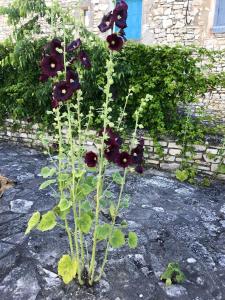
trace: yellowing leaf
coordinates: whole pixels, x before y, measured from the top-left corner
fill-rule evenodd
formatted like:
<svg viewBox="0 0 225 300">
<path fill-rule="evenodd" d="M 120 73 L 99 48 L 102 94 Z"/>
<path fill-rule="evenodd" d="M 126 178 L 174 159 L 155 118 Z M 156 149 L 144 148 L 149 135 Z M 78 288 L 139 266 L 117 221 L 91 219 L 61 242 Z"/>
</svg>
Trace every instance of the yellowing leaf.
<svg viewBox="0 0 225 300">
<path fill-rule="evenodd" d="M 67 284 L 71 282 L 76 276 L 77 272 L 77 263 L 76 259 L 71 260 L 73 259 L 68 255 L 63 255 L 60 260 L 58 264 L 58 275 L 62 277 L 64 283 Z"/>
<path fill-rule="evenodd" d="M 25 232 L 26 235 L 30 233 L 30 231 L 36 227 L 40 220 L 41 215 L 40 214 L 39 212 L 35 212 L 31 217 L 28 222 L 27 228 Z"/>
<path fill-rule="evenodd" d="M 55 215 L 53 211 L 50 211 L 48 212 L 42 216 L 42 218 L 37 228 L 39 230 L 43 232 L 46 231 L 53 229 L 56 226 L 57 222 L 56 224 L 56 219 Z"/>
</svg>

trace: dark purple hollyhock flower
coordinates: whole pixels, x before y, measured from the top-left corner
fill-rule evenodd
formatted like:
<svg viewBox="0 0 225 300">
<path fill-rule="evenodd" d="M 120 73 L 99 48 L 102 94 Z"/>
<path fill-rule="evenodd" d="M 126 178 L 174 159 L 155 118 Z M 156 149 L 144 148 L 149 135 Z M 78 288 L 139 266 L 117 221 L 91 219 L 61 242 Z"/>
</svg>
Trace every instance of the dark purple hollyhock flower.
<svg viewBox="0 0 225 300">
<path fill-rule="evenodd" d="M 74 90 L 74 91 L 80 89 L 81 86 L 80 86 L 78 73 L 70 68 L 67 68 L 66 79 L 68 83 L 70 83 Z"/>
<path fill-rule="evenodd" d="M 50 77 L 45 74 L 41 74 L 39 78 L 39 81 L 44 82 L 46 82 L 48 79 Z"/>
<path fill-rule="evenodd" d="M 90 69 L 91 67 L 91 63 L 89 58 L 86 52 L 82 50 L 82 51 L 79 52 L 78 57 L 78 58 L 83 66 L 87 69 Z"/>
<path fill-rule="evenodd" d="M 41 63 L 41 67 L 42 73 L 43 74 L 49 77 L 52 77 L 56 76 L 58 71 L 63 71 L 64 69 L 63 56 L 61 55 L 49 55 L 51 56 L 46 56 L 42 59 Z"/>
<path fill-rule="evenodd" d="M 59 144 L 58 143 L 54 143 L 53 142 L 52 147 L 54 150 L 58 150 L 59 148 Z"/>
<path fill-rule="evenodd" d="M 109 45 L 109 49 L 113 51 L 120 51 L 122 49 L 123 45 L 123 38 L 115 33 L 112 34 L 107 37 L 107 41 Z"/>
<path fill-rule="evenodd" d="M 116 162 L 116 159 L 119 154 L 119 146 L 117 145 L 110 145 L 110 146 L 106 148 L 104 152 L 105 156 L 106 159 L 111 162 Z"/>
<path fill-rule="evenodd" d="M 107 127 L 106 130 L 106 134 L 108 135 L 108 139 L 105 140 L 105 144 L 111 146 L 119 146 L 119 147 L 121 146 L 123 141 L 122 138 L 109 127 Z M 98 134 L 100 136 L 104 135 L 103 134 L 104 129 L 101 129 Z"/>
<path fill-rule="evenodd" d="M 133 149 L 132 149 L 131 153 L 132 161 L 133 164 L 141 164 L 143 162 L 143 158 L 144 150 L 143 148 L 140 144 L 138 145 Z"/>
<path fill-rule="evenodd" d="M 61 81 L 55 85 L 53 91 L 53 97 L 58 101 L 65 101 L 71 98 L 73 94 L 74 90 L 71 84 L 66 81 Z"/>
<path fill-rule="evenodd" d="M 142 137 L 139 141 L 139 145 L 142 147 L 144 147 L 144 139 Z"/>
<path fill-rule="evenodd" d="M 128 152 L 121 152 L 123 153 L 119 153 L 116 158 L 116 162 L 119 166 L 123 168 L 127 168 L 132 162 L 132 161 L 131 157 Z"/>
<path fill-rule="evenodd" d="M 77 49 L 81 46 L 82 43 L 79 37 L 78 39 L 77 39 L 70 43 L 67 47 L 67 52 L 71 52 Z"/>
<path fill-rule="evenodd" d="M 144 169 L 141 165 L 137 165 L 139 166 L 136 166 L 135 171 L 140 174 L 143 174 L 144 170 Z"/>
<path fill-rule="evenodd" d="M 88 167 L 94 167 L 96 166 L 98 161 L 98 157 L 97 154 L 91 151 L 89 152 L 87 152 L 85 156 L 85 163 L 86 163 Z"/>
<path fill-rule="evenodd" d="M 52 99 L 51 103 L 51 107 L 54 109 L 58 107 L 59 107 L 59 103 L 56 99 Z"/>
<path fill-rule="evenodd" d="M 103 33 L 113 28 L 114 23 L 112 11 L 111 11 L 106 15 L 104 15 L 100 24 L 98 27 L 101 32 Z"/>
<path fill-rule="evenodd" d="M 61 55 L 61 54 L 63 50 L 62 43 L 59 39 L 56 38 L 52 40 L 49 45 L 51 54 L 56 54 Z M 58 52 L 57 49 L 58 49 L 62 50 Z"/>
<path fill-rule="evenodd" d="M 121 0 L 122 1 L 117 2 L 116 6 L 113 12 L 113 19 L 115 22 L 116 26 L 122 29 L 126 28 L 127 26 L 126 22 L 127 18 L 128 5 L 127 4 L 125 1 Z"/>
</svg>

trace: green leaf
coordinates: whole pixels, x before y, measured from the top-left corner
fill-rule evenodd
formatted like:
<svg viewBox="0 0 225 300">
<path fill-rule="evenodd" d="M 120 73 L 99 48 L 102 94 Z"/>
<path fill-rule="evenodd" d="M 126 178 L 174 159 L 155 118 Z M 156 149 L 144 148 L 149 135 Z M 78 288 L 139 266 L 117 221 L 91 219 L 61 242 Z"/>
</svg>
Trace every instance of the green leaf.
<svg viewBox="0 0 225 300">
<path fill-rule="evenodd" d="M 55 174 L 56 170 L 55 168 L 51 168 L 45 167 L 41 169 L 41 173 L 40 173 L 43 178 L 46 178 L 51 177 Z"/>
<path fill-rule="evenodd" d="M 89 233 L 90 230 L 92 225 L 92 219 L 89 214 L 85 213 L 78 219 L 78 224 L 79 228 L 82 232 L 86 234 Z"/>
<path fill-rule="evenodd" d="M 137 247 L 138 243 L 138 238 L 135 232 L 129 232 L 128 239 L 128 244 L 131 249 L 133 249 Z"/>
<path fill-rule="evenodd" d="M 76 259 L 73 259 L 73 261 L 69 255 L 63 255 L 60 260 L 58 264 L 58 275 L 62 277 L 63 281 L 65 284 L 69 284 L 75 277 L 76 279 L 77 269 L 78 265 Z"/>
<path fill-rule="evenodd" d="M 124 235 L 122 231 L 118 229 L 115 229 L 109 241 L 111 246 L 114 248 L 118 248 L 122 247 L 125 243 L 125 239 Z"/>
<path fill-rule="evenodd" d="M 86 201 L 81 204 L 81 208 L 84 212 L 88 212 L 92 210 L 91 206 L 89 201 Z"/>
<path fill-rule="evenodd" d="M 72 205 L 71 201 L 68 201 L 65 196 L 66 195 L 62 195 L 62 196 L 58 205 L 58 206 L 62 212 L 70 208 Z"/>
<path fill-rule="evenodd" d="M 187 180 L 189 176 L 189 174 L 187 170 L 176 170 L 176 177 L 179 181 L 183 182 Z"/>
<path fill-rule="evenodd" d="M 70 208 L 64 211 L 61 211 L 59 207 L 57 206 L 56 205 L 53 209 L 54 212 L 60 219 L 65 220 L 66 216 L 70 213 Z"/>
<path fill-rule="evenodd" d="M 43 232 L 46 231 L 53 229 L 56 226 L 57 222 L 56 224 L 56 219 L 55 215 L 53 211 L 50 211 L 48 212 L 42 216 L 41 220 L 37 228 L 39 230 Z"/>
<path fill-rule="evenodd" d="M 172 281 L 171 278 L 167 278 L 166 281 L 166 286 L 168 286 L 172 285 Z"/>
<path fill-rule="evenodd" d="M 26 235 L 30 233 L 31 230 L 35 228 L 38 224 L 40 220 L 41 214 L 40 216 L 40 212 L 35 212 L 31 217 L 28 222 L 27 228 L 25 232 Z"/>
<path fill-rule="evenodd" d="M 109 224 L 102 224 L 104 225 L 99 225 L 97 228 L 97 238 L 99 241 L 104 240 L 108 238 L 111 231 L 111 227 L 112 228 Z"/>
<path fill-rule="evenodd" d="M 43 182 L 39 188 L 41 190 L 46 188 L 50 185 L 56 182 L 56 180 L 54 179 L 50 179 L 52 180 L 48 180 L 44 182 Z"/>
<path fill-rule="evenodd" d="M 120 174 L 119 172 L 115 172 L 117 173 L 113 173 L 112 176 L 112 180 L 116 183 L 120 185 L 124 184 L 123 183 L 123 178 Z"/>
<path fill-rule="evenodd" d="M 112 198 L 113 197 L 113 193 L 110 191 L 106 191 L 104 195 L 105 195 L 106 198 Z"/>
</svg>

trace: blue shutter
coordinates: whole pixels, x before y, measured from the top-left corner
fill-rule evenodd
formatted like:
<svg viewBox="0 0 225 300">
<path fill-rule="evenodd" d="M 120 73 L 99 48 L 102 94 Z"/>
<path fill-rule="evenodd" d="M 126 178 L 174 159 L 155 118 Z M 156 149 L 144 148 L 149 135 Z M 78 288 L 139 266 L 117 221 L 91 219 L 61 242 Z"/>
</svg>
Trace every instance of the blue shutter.
<svg viewBox="0 0 225 300">
<path fill-rule="evenodd" d="M 225 31 L 225 0 L 216 0 L 216 7 L 214 21 L 213 32 L 218 33 L 224 33 Z"/>
<path fill-rule="evenodd" d="M 138 40 L 142 39 L 141 38 L 142 24 L 142 0 L 126 0 L 126 1 L 128 5 L 128 16 L 127 23 L 128 27 L 125 30 L 127 39 Z"/>
</svg>

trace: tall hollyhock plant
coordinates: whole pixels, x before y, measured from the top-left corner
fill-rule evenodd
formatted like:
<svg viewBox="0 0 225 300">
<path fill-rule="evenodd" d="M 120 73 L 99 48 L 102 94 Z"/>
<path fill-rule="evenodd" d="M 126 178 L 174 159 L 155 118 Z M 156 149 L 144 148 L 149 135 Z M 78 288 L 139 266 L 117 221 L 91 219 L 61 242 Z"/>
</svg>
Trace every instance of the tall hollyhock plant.
<svg viewBox="0 0 225 300">
<path fill-rule="evenodd" d="M 113 33 L 106 38 L 109 45 L 109 58 L 106 63 L 106 84 L 104 88 L 105 100 L 99 115 L 102 122 L 102 129 L 96 133 L 91 133 L 90 129 L 93 112 L 92 106 L 88 115 L 84 116 L 81 110 L 81 106 L 83 99 L 78 71 L 80 67 L 90 70 L 92 66 L 89 56 L 82 47 L 82 42 L 79 38 L 66 44 L 66 38 L 62 41 L 55 37 L 44 49 L 41 65 L 41 72 L 42 80 L 52 80 L 53 85 L 51 102 L 52 106 L 52 112 L 47 112 L 54 115 L 54 126 L 57 132 L 52 146 L 57 153 L 57 159 L 51 157 L 48 140 L 46 140 L 45 145 L 51 158 L 51 164 L 43 168 L 40 173 L 45 180 L 40 186 L 41 190 L 49 187 L 53 190 L 58 204 L 45 213 L 35 212 L 29 220 L 26 232 L 28 234 L 35 229 L 43 232 L 52 230 L 57 226 L 64 229 L 68 237 L 69 250 L 58 261 L 58 273 L 66 285 L 76 279 L 80 285 L 86 284 L 91 286 L 102 278 L 111 248 L 117 249 L 127 244 L 131 248 L 137 247 L 138 240 L 137 235 L 122 224 L 115 224 L 121 208 L 127 207 L 127 199 L 124 194 L 127 173 L 136 169 L 137 173 L 143 173 L 143 164 L 144 142 L 136 137 L 141 113 L 149 98 L 143 99 L 139 108 L 134 115 L 136 123 L 130 144 L 126 144 L 120 134 L 122 121 L 125 114 L 125 106 L 117 124 L 111 123 L 112 101 L 111 87 L 115 76 L 113 58 L 114 51 L 120 50 L 124 42 L 117 33 Z M 112 28 L 115 24 L 123 29 L 127 14 L 127 5 L 122 0 L 111 13 L 103 18 L 104 23 L 99 28 L 104 31 L 107 27 Z M 109 188 L 108 181 L 113 182 L 119 186 L 119 192 L 115 200 Z M 112 164 L 118 166 L 118 171 L 113 173 L 109 179 L 107 176 L 107 187 L 105 183 L 106 171 Z M 86 142 L 92 138 L 97 147 L 88 149 Z M 103 219 L 101 212 L 109 211 L 107 220 Z M 105 246 L 104 256 L 100 257 L 101 249 Z"/>
</svg>

